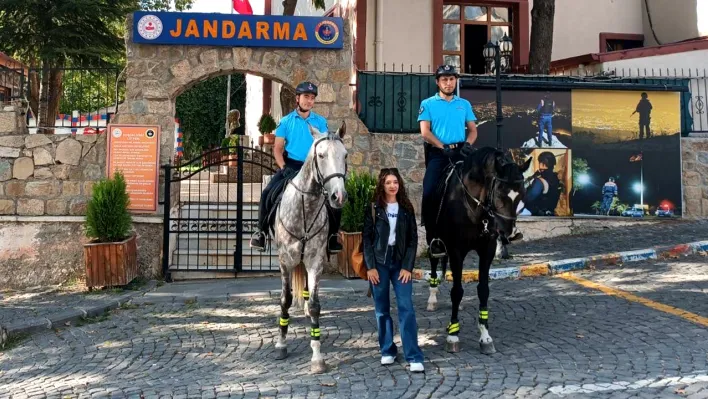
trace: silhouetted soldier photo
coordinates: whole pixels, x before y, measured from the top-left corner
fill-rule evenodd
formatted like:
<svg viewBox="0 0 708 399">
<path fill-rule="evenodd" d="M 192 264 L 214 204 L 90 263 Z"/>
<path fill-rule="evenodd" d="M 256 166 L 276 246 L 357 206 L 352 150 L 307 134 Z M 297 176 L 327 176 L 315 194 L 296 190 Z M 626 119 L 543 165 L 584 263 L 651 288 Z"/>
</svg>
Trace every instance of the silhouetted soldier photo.
<svg viewBox="0 0 708 399">
<path fill-rule="evenodd" d="M 645 91 L 641 95 L 642 98 L 637 105 L 635 110 L 631 116 L 639 112 L 639 139 L 643 139 L 645 130 L 646 128 L 646 138 L 650 138 L 651 136 L 650 124 L 651 118 L 652 105 L 648 99 L 648 95 Z"/>
</svg>

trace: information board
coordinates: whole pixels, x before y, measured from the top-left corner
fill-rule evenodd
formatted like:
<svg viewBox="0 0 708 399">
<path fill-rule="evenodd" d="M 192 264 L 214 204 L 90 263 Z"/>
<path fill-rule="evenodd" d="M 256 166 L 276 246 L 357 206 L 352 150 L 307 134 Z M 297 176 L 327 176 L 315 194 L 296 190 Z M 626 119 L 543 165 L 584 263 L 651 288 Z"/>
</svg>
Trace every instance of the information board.
<svg viewBox="0 0 708 399">
<path fill-rule="evenodd" d="M 112 177 L 116 170 L 120 170 L 126 179 L 127 189 L 130 199 L 129 210 L 140 212 L 155 212 L 157 208 L 158 197 L 160 126 L 156 125 L 149 125 L 109 124 L 108 129 L 107 169 L 109 177 Z"/>
</svg>

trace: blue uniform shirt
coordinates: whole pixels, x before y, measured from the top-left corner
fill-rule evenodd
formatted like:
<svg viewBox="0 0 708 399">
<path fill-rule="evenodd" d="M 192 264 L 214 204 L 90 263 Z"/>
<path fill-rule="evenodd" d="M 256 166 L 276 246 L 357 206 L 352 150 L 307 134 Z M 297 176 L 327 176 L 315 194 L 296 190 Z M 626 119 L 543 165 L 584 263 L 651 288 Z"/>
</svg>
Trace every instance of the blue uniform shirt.
<svg viewBox="0 0 708 399">
<path fill-rule="evenodd" d="M 418 122 L 423 121 L 430 121 L 433 135 L 444 144 L 452 144 L 462 142 L 466 140 L 466 122 L 477 120 L 469 101 L 456 95 L 448 102 L 437 93 L 435 95 L 422 101 L 419 113 Z"/>
<path fill-rule="evenodd" d="M 326 119 L 313 111 L 310 111 L 310 115 L 305 119 L 300 116 L 296 110 L 282 118 L 275 132 L 276 137 L 280 137 L 285 139 L 285 149 L 287 152 L 287 158 L 302 162 L 306 160 L 311 146 L 314 140 L 310 132 L 308 123 L 317 129 L 322 133 L 328 133 L 328 127 Z"/>
</svg>

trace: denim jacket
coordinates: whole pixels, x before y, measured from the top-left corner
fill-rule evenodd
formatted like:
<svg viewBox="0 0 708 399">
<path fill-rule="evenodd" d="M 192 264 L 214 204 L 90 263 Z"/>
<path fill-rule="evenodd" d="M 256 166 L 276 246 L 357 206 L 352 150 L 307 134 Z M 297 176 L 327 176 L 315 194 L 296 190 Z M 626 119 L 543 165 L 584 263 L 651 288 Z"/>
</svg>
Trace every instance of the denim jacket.
<svg viewBox="0 0 708 399">
<path fill-rule="evenodd" d="M 374 204 L 375 212 L 375 223 L 372 219 L 371 207 L 365 213 L 363 233 L 362 233 L 364 253 L 364 259 L 367 269 L 374 269 L 376 264 L 384 265 L 389 249 L 388 243 L 390 226 L 385 207 L 381 208 L 378 204 Z M 418 235 L 415 214 L 405 210 L 401 205 L 396 222 L 396 242 L 394 246 L 396 258 L 401 265 L 402 269 L 412 271 L 415 260 L 418 242 Z"/>
</svg>

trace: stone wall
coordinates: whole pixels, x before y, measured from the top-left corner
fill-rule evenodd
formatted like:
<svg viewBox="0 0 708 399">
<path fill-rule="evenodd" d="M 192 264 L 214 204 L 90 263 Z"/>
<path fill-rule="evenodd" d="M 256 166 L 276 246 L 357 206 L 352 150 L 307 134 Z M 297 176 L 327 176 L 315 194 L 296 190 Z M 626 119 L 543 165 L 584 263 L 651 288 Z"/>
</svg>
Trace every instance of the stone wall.
<svg viewBox="0 0 708 399">
<path fill-rule="evenodd" d="M 696 137 L 682 138 L 681 142 L 683 169 L 683 207 L 685 216 L 692 218 L 700 218 L 708 216 L 708 138 Z"/>
</svg>

